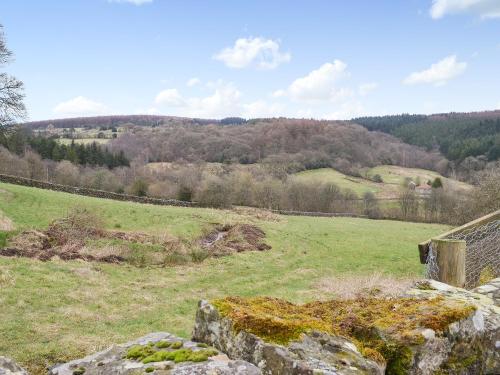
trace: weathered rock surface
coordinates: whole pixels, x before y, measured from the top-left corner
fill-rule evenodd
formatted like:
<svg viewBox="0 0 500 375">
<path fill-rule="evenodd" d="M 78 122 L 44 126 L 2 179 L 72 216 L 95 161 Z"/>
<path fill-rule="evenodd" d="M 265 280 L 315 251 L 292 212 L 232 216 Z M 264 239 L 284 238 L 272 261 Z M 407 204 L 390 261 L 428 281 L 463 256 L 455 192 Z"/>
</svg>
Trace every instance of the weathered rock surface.
<svg viewBox="0 0 500 375">
<path fill-rule="evenodd" d="M 500 307 L 500 278 L 497 278 L 492 280 L 488 283 L 480 286 L 472 290 L 472 292 L 485 295 L 493 299 L 495 305 Z"/>
<path fill-rule="evenodd" d="M 316 332 L 304 336 L 302 340 L 293 342 L 289 346 L 284 346 L 268 343 L 253 334 L 242 331 L 235 333 L 230 320 L 222 317 L 214 306 L 206 301 L 200 301 L 193 335 L 193 339 L 212 345 L 225 353 L 231 358 L 239 358 L 257 365 L 262 369 L 263 374 L 281 375 L 306 374 L 319 374 L 330 375 L 343 374 L 347 375 L 368 374 L 384 374 L 385 367 L 363 357 L 352 342 L 340 337 L 335 337 L 324 333 Z"/>
<path fill-rule="evenodd" d="M 408 295 L 428 298 L 438 296 L 442 296 L 449 299 L 471 304 L 476 307 L 476 311 L 467 319 L 451 324 L 448 329 L 442 337 L 437 336 L 434 332 L 429 332 L 425 344 L 418 349 L 414 366 L 416 374 L 429 374 L 439 370 L 446 370 L 450 374 L 500 374 L 500 308 L 495 305 L 495 301 L 485 293 L 481 294 L 452 286 L 432 280 L 428 280 L 428 288 L 414 288 L 409 291 Z"/>
<path fill-rule="evenodd" d="M 221 354 L 214 356 L 203 362 L 187 362 L 164 361 L 144 363 L 138 360 L 124 358 L 129 349 L 137 345 L 146 345 L 165 341 L 172 342 L 182 342 L 182 348 L 197 351 L 204 350 L 196 342 L 188 341 L 165 332 L 158 332 L 149 334 L 138 339 L 124 344 L 114 346 L 95 354 L 63 364 L 55 366 L 49 370 L 49 375 L 132 375 L 150 373 L 158 375 L 258 375 L 262 372 L 255 366 L 242 360 L 231 360 L 225 355 Z"/>
<path fill-rule="evenodd" d="M 28 375 L 27 372 L 18 365 L 12 360 L 6 357 L 0 356 L 0 375 Z"/>
<path fill-rule="evenodd" d="M 500 374 L 500 310 L 490 297 L 430 280 L 424 284 L 408 291 L 408 296 L 425 299 L 438 297 L 465 305 L 472 305 L 476 308 L 468 317 L 451 323 L 440 333 L 428 328 L 418 330 L 420 339 L 407 346 L 408 351 L 399 362 L 394 362 L 387 367 L 363 357 L 351 341 L 324 333 L 314 332 L 303 334 L 299 340 L 293 341 L 287 345 L 279 345 L 267 342 L 253 334 L 243 331 L 236 332 L 233 328 L 233 322 L 224 316 L 212 305 L 206 301 L 200 301 L 196 317 L 193 339 L 207 343 L 226 353 L 231 359 L 241 359 L 259 366 L 264 374 L 280 375 L 285 374 L 412 374 L 416 375 L 439 374 Z M 382 340 L 390 340 L 386 330 L 382 335 Z"/>
</svg>

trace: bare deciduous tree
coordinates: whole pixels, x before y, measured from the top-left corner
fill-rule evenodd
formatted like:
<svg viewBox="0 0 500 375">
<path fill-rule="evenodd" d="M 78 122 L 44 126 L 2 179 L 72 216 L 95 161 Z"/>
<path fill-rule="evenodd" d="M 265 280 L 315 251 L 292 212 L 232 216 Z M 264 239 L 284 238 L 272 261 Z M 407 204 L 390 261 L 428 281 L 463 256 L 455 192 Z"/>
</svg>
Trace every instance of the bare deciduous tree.
<svg viewBox="0 0 500 375">
<path fill-rule="evenodd" d="M 24 118 L 26 114 L 26 110 L 23 102 L 24 96 L 23 87 L 23 83 L 14 77 L 4 72 L 0 72 L 0 133 L 8 126 L 12 124 L 15 120 Z M 2 68 L 12 60 L 12 52 L 7 48 L 2 25 L 0 25 L 0 68 Z"/>
</svg>

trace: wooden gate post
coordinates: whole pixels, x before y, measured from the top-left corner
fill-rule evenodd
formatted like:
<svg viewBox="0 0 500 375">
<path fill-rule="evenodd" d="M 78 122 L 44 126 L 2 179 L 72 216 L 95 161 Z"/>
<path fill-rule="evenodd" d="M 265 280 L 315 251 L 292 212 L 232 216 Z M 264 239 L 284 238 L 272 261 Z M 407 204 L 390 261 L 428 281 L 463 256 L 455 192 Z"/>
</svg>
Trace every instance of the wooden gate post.
<svg viewBox="0 0 500 375">
<path fill-rule="evenodd" d="M 432 248 L 435 253 L 438 270 L 438 280 L 447 284 L 458 287 L 464 287 L 466 279 L 465 266 L 466 242 L 462 240 L 444 239 L 432 239 Z"/>
</svg>

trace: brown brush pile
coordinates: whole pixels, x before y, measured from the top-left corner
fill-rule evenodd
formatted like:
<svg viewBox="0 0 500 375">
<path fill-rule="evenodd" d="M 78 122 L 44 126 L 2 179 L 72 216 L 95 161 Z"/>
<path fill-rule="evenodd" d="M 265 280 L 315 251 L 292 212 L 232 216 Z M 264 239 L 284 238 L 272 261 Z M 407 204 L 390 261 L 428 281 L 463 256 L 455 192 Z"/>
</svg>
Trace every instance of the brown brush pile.
<svg viewBox="0 0 500 375">
<path fill-rule="evenodd" d="M 23 231 L 9 241 L 8 247 L 0 249 L 0 255 L 9 256 L 27 257 L 46 261 L 56 257 L 63 260 L 81 259 L 87 261 L 95 261 L 111 263 L 120 263 L 125 262 L 138 266 L 164 266 L 200 262 L 209 257 L 216 257 L 244 251 L 257 250 L 266 250 L 271 248 L 262 241 L 265 236 L 264 232 L 256 226 L 245 224 L 240 224 L 220 227 L 201 239 L 193 242 L 184 241 L 168 235 L 154 236 L 137 232 L 122 232 L 105 230 L 103 221 L 96 214 L 84 209 L 76 209 L 65 217 L 51 223 L 46 231 L 31 230 Z"/>
<path fill-rule="evenodd" d="M 235 225 L 227 225 L 219 227 L 214 230 L 201 239 L 200 242 L 201 247 L 208 250 L 212 256 L 221 256 L 231 254 L 236 252 L 253 251 L 262 251 L 271 249 L 272 247 L 263 242 L 265 235 L 264 231 L 255 225 L 247 224 L 237 224 Z"/>
</svg>

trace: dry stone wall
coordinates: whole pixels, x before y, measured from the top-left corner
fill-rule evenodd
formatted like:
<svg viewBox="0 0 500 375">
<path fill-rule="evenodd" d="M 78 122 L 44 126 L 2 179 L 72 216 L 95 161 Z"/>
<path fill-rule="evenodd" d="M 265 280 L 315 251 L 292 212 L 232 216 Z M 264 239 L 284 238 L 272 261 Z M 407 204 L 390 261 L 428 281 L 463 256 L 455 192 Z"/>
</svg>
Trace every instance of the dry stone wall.
<svg viewBox="0 0 500 375">
<path fill-rule="evenodd" d="M 159 205 L 181 206 L 188 207 L 197 206 L 196 202 L 189 202 L 170 199 L 164 199 L 136 196 L 86 188 L 70 186 L 57 184 L 43 181 L 8 175 L 0 174 L 0 182 L 51 190 L 86 196 L 109 199 Z"/>
</svg>

